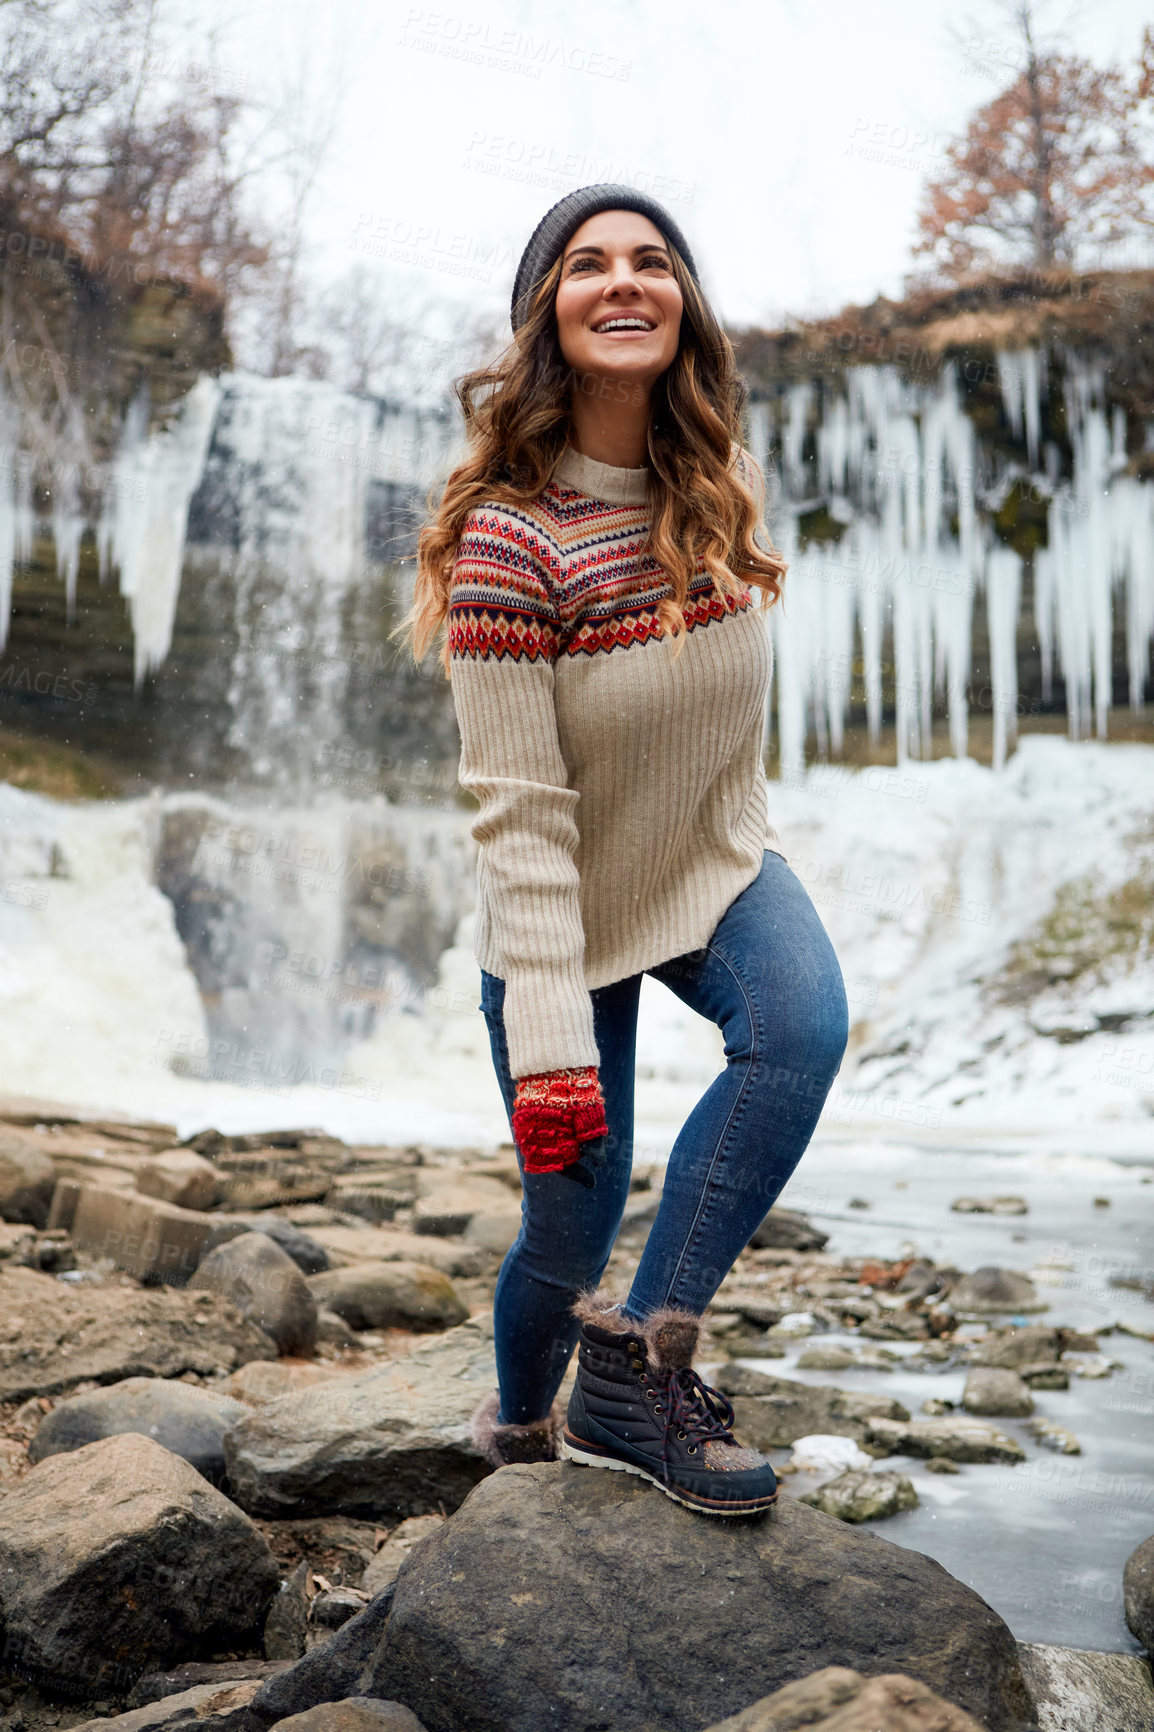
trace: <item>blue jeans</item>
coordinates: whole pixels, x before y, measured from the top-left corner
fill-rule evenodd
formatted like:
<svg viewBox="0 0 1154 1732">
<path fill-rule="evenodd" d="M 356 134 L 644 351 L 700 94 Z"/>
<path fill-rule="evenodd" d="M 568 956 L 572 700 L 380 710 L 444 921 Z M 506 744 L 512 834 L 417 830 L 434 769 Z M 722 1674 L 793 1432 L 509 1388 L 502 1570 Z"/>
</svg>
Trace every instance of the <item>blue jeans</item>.
<svg viewBox="0 0 1154 1732">
<path fill-rule="evenodd" d="M 666 1304 L 702 1313 L 800 1161 L 843 1057 L 848 1033 L 848 1010 L 842 975 L 833 947 L 807 892 L 780 854 L 765 850 L 760 874 L 728 907 L 704 947 L 644 970 L 723 1031 L 726 1065 L 694 1108 L 672 1147 L 661 1202 L 623 1311 L 638 1321 Z M 559 1174 L 523 1174 L 522 1226 L 500 1269 L 494 1307 L 501 1422 L 529 1424 L 548 1413 L 576 1343 L 578 1326 L 570 1308 L 578 1292 L 598 1284 L 609 1259 L 629 1193 L 633 1147 L 636 1026 L 642 977 L 640 973 L 590 991 L 607 1122 L 606 1159 L 589 1190 Z M 504 981 L 482 970 L 482 1000 L 496 1072 L 511 1124 L 516 1083 L 510 1075 L 503 1017 Z"/>
</svg>

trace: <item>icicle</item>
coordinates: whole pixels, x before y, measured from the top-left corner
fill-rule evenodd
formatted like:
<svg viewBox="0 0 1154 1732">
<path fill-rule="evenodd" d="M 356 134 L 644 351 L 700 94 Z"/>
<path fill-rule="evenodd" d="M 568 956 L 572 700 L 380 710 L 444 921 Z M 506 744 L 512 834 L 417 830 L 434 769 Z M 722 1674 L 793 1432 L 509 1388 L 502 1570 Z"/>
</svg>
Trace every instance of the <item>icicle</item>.
<svg viewBox="0 0 1154 1732">
<path fill-rule="evenodd" d="M 802 456 L 810 409 L 815 395 L 814 386 L 807 381 L 791 386 L 788 396 L 787 417 L 783 431 L 783 456 L 784 466 L 793 486 L 800 493 L 804 471 Z"/>
<path fill-rule="evenodd" d="M 147 434 L 147 401 L 138 398 L 126 420 L 125 434 L 109 475 L 105 516 L 100 531 L 102 567 L 107 560 L 119 568 L 119 591 L 128 601 L 134 639 L 134 669 L 136 685 L 164 661 L 170 647 L 182 572 L 189 504 L 201 478 L 222 390 L 218 381 L 204 374 L 184 398 L 170 427 Z"/>
<path fill-rule="evenodd" d="M 1008 744 L 1012 744 L 1016 736 L 1018 688 L 1016 644 L 1022 562 L 1016 552 L 1006 547 L 993 547 L 989 552 L 986 570 L 987 617 L 989 634 L 993 728 L 992 764 L 996 771 L 1005 765 Z"/>
</svg>

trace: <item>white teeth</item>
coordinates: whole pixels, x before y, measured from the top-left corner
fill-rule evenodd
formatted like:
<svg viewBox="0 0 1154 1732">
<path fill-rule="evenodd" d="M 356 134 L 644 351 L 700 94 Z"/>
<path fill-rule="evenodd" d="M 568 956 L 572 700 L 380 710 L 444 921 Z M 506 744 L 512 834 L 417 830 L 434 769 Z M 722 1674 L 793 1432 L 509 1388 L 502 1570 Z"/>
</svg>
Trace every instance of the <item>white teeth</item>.
<svg viewBox="0 0 1154 1732">
<path fill-rule="evenodd" d="M 654 327 L 648 322 L 637 318 L 626 318 L 611 320 L 594 327 L 598 333 L 616 329 L 633 329 L 650 330 Z"/>
</svg>

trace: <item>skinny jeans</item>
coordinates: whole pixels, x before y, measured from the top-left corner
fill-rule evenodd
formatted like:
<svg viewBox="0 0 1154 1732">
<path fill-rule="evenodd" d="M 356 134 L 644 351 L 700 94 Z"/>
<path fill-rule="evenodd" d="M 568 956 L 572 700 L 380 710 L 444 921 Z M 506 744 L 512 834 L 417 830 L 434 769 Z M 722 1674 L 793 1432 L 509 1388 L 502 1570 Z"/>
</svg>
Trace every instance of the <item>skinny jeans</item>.
<svg viewBox="0 0 1154 1732">
<path fill-rule="evenodd" d="M 843 978 L 831 941 L 804 887 L 780 854 L 766 849 L 758 876 L 727 908 L 705 946 L 590 992 L 609 1136 L 604 1140 L 606 1159 L 589 1190 L 563 1174 L 527 1174 L 518 1148 L 523 1187 L 521 1228 L 501 1267 L 495 1293 L 494 1317 L 501 1423 L 530 1424 L 550 1411 L 580 1330 L 570 1308 L 579 1293 L 597 1285 L 608 1262 L 629 1194 L 633 1153 L 636 1032 L 642 974 L 650 974 L 723 1031 L 725 1063 L 685 1122 L 672 1148 L 659 1206 L 623 1311 L 638 1322 L 665 1305 L 701 1314 L 788 1180 L 808 1145 L 846 1049 L 848 1010 Z M 516 1082 L 510 1075 L 503 1015 L 505 981 L 482 970 L 481 1009 L 486 1019 L 495 1071 L 512 1128 Z"/>
</svg>

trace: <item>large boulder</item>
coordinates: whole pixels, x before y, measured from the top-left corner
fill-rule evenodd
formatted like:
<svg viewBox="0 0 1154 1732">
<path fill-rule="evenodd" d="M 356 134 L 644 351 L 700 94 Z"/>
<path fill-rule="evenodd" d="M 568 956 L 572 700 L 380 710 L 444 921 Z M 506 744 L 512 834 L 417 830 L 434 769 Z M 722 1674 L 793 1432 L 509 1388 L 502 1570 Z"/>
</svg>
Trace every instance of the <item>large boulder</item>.
<svg viewBox="0 0 1154 1732">
<path fill-rule="evenodd" d="M 33 1139 L 8 1126 L 0 1127 L 0 1218 L 11 1222 L 28 1224 L 41 1228 L 46 1225 L 58 1174 L 55 1166 Z"/>
<path fill-rule="evenodd" d="M 897 1673 L 870 1678 L 843 1666 L 830 1666 L 787 1685 L 731 1717 L 705 1730 L 709 1732 L 814 1732 L 984 1732 L 979 1723 L 962 1709 L 946 1702 L 918 1680 Z"/>
<path fill-rule="evenodd" d="M 1154 1535 L 1140 1544 L 1128 1558 L 1123 1573 L 1124 1605 L 1127 1624 L 1133 1633 L 1144 1645 L 1150 1654 L 1154 1656 Z"/>
<path fill-rule="evenodd" d="M 366 1226 L 340 1225 L 310 1227 L 310 1235 L 326 1250 L 333 1268 L 364 1262 L 415 1262 L 429 1265 L 452 1277 L 472 1277 L 482 1273 L 489 1261 L 481 1248 L 442 1240 L 434 1236 L 424 1236 L 387 1226 Z"/>
<path fill-rule="evenodd" d="M 270 1236 L 260 1233 L 244 1233 L 209 1252 L 188 1283 L 190 1289 L 214 1292 L 230 1302 L 274 1340 L 282 1354 L 307 1357 L 315 1351 L 317 1328 L 317 1304 L 297 1264 Z"/>
<path fill-rule="evenodd" d="M 0 1504 L 0 1614 L 5 1628 L 7 1665 L 64 1695 L 122 1694 L 140 1673 L 195 1654 L 252 1628 L 260 1620 L 280 1581 L 276 1562 L 258 1527 L 188 1464 L 148 1437 L 121 1434 L 39 1462 Z"/>
<path fill-rule="evenodd" d="M 187 1370 L 208 1376 L 227 1373 L 250 1361 L 276 1359 L 276 1343 L 228 1302 L 215 1295 L 165 1287 L 147 1291 L 119 1285 L 69 1285 L 28 1268 L 0 1269 L 0 1401 L 63 1393 L 83 1380 L 109 1384 L 132 1376 L 178 1377 Z"/>
<path fill-rule="evenodd" d="M 930 1559 L 785 1498 L 762 1520 L 704 1521 L 634 1478 L 554 1463 L 509 1467 L 488 1477 L 444 1527 L 417 1547 L 397 1579 L 386 1640 L 376 1646 L 355 1692 L 403 1701 L 431 1728 L 459 1731 L 578 1732 L 596 1725 L 622 1732 L 693 1732 L 783 1686 L 804 1667 L 832 1665 L 911 1675 L 995 1732 L 1007 1732 L 1028 1707 L 1013 1637 L 1001 1619 L 979 1596 Z M 288 1687 L 294 1667 L 265 1689 Z"/>
<path fill-rule="evenodd" d="M 312 1277 L 307 1283 L 317 1305 L 337 1314 L 354 1330 L 396 1327 L 417 1332 L 443 1330 L 457 1326 L 468 1318 L 468 1310 L 447 1276 L 426 1264 L 402 1262 L 374 1262 L 351 1265 Z"/>
<path fill-rule="evenodd" d="M 222 1438 L 227 1430 L 250 1412 L 249 1407 L 225 1394 L 176 1380 L 134 1377 L 108 1387 L 73 1396 L 56 1407 L 43 1418 L 29 1446 L 29 1457 L 34 1464 L 53 1455 L 71 1452 L 106 1437 L 131 1433 L 148 1436 L 189 1463 L 206 1479 L 219 1486 L 225 1478 Z"/>
<path fill-rule="evenodd" d="M 842 1390 L 835 1386 L 813 1385 L 756 1371 L 735 1363 L 723 1365 L 712 1381 L 732 1400 L 736 1415 L 735 1432 L 739 1439 L 760 1450 L 790 1446 L 800 1437 L 818 1434 L 850 1437 L 865 1447 L 869 1423 L 874 1419 L 909 1420 L 908 1410 L 900 1403 L 884 1395 Z"/>
<path fill-rule="evenodd" d="M 496 1384 L 491 1316 L 481 1316 L 369 1372 L 288 1395 L 266 1404 L 227 1433 L 224 1445 L 229 1480 L 241 1506 L 260 1516 L 335 1512 L 379 1518 L 397 1518 L 455 1508 L 490 1469 L 471 1439 L 470 1421 L 474 1409 Z"/>
</svg>

